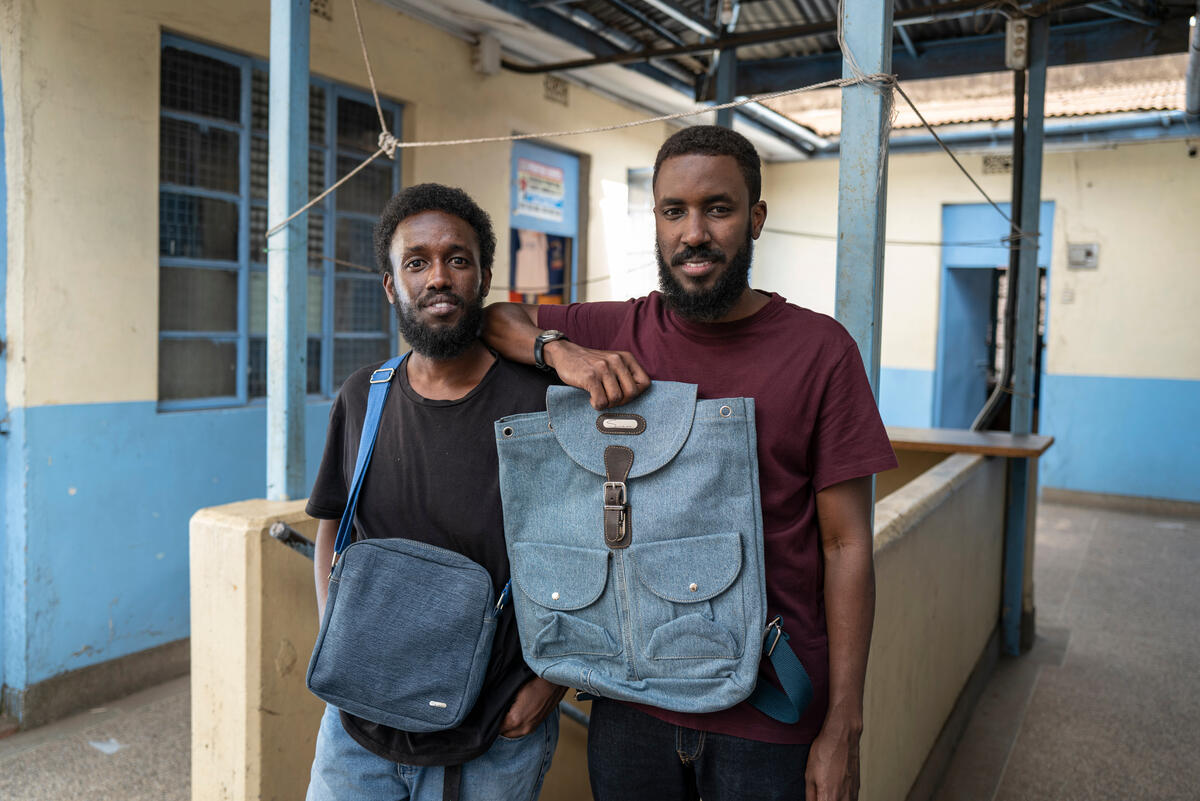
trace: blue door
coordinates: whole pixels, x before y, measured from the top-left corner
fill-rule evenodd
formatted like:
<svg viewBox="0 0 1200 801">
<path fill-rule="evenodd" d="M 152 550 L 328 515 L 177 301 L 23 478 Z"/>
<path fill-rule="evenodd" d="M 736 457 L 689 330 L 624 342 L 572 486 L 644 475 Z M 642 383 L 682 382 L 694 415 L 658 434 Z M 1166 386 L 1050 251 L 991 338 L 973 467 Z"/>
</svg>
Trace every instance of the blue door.
<svg viewBox="0 0 1200 801">
<path fill-rule="evenodd" d="M 997 316 L 1003 317 L 1003 304 L 997 304 L 998 271 L 1007 271 L 1010 250 L 1002 241 L 1010 232 L 1009 224 L 988 204 L 955 204 L 942 207 L 942 264 L 937 353 L 934 379 L 932 421 L 936 428 L 968 428 L 986 401 L 993 365 L 995 342 L 993 338 Z M 1054 207 L 1053 201 L 1044 201 L 1040 212 L 1038 263 L 1040 269 L 1048 269 Z M 1008 204 L 1000 204 L 1006 214 L 1011 213 Z"/>
<path fill-rule="evenodd" d="M 508 275 L 509 299 L 518 302 L 543 303 L 561 303 L 575 301 L 577 294 L 577 275 L 579 260 L 579 207 L 580 201 L 579 158 L 569 153 L 526 142 L 514 142 L 512 150 L 510 204 L 510 257 Z M 497 266 L 496 284 L 504 274 Z"/>
</svg>

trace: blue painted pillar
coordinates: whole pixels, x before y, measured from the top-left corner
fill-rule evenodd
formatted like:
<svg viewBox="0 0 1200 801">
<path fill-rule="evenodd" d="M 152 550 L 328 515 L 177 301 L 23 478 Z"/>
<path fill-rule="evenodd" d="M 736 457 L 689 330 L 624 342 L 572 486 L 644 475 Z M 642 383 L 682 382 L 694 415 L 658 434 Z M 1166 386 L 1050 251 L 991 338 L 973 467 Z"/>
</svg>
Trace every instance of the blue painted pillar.
<svg viewBox="0 0 1200 801">
<path fill-rule="evenodd" d="M 734 98 L 736 82 L 737 56 L 736 50 L 730 48 L 719 51 L 717 68 L 715 100 L 717 104 L 731 102 Z M 730 108 L 717 111 L 716 124 L 723 127 L 732 128 L 734 110 Z"/>
<path fill-rule="evenodd" d="M 275 501 L 305 497 L 305 427 L 307 319 L 307 217 L 303 214 L 272 236 L 268 242 L 267 497 Z M 277 224 L 306 202 L 308 167 L 309 28 L 310 0 L 271 0 L 268 195 L 269 227 Z"/>
<path fill-rule="evenodd" d="M 1032 566 L 1032 551 L 1028 548 L 1033 517 L 1031 501 L 1036 488 L 1032 486 L 1030 459 L 1010 459 L 1009 464 L 1002 612 L 1002 647 L 1006 654 L 1015 656 L 1032 645 L 1034 624 L 1032 598 L 1026 603 L 1026 573 Z M 1016 287 L 1017 321 L 1014 333 L 1013 393 L 1010 430 L 1014 433 L 1030 433 L 1033 428 L 1035 373 L 1037 363 L 1039 299 L 1038 237 L 1025 236 L 1020 241 Z M 1038 232 L 1040 211 L 1044 132 L 1044 108 L 1049 27 L 1048 17 L 1030 19 L 1027 104 L 1019 227 L 1027 234 Z"/>
<path fill-rule="evenodd" d="M 882 299 L 886 200 L 887 130 L 890 105 L 884 91 L 868 85 L 857 84 L 843 88 L 839 164 L 838 229 L 835 315 L 857 341 L 873 389 L 878 399 L 880 331 Z M 844 0 L 841 23 L 847 47 L 864 73 L 891 73 L 892 3 L 875 0 Z M 852 72 L 844 60 L 842 77 L 852 77 Z"/>
</svg>

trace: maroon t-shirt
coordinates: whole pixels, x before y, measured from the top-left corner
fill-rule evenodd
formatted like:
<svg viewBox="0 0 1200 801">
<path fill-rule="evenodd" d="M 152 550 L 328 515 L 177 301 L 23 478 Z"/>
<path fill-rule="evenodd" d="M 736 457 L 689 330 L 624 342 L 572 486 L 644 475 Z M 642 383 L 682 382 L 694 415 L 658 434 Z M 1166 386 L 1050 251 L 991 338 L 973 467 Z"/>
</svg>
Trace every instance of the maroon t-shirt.
<svg viewBox="0 0 1200 801">
<path fill-rule="evenodd" d="M 781 614 L 791 645 L 812 679 L 815 697 L 798 724 L 779 723 L 745 703 L 716 713 L 688 714 L 640 706 L 657 718 L 678 725 L 774 743 L 810 743 L 821 730 L 828 704 L 828 653 L 823 594 L 823 573 L 816 508 L 816 493 L 832 485 L 896 467 L 897 462 L 881 420 L 855 342 L 839 323 L 827 316 L 789 304 L 775 293 L 758 313 L 733 322 L 708 324 L 687 321 L 671 311 L 659 292 L 637 300 L 539 307 L 538 326 L 560 330 L 583 347 L 631 351 L 652 378 L 697 384 L 700 398 L 747 397 L 755 399 L 766 568 L 768 619 Z"/>
</svg>

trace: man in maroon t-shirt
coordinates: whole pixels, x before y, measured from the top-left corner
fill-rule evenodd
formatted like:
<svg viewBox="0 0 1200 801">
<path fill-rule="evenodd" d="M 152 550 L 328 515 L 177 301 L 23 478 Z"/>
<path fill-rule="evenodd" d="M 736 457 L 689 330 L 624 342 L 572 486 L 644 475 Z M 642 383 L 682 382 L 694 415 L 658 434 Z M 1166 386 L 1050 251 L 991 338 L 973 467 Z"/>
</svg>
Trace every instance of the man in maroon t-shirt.
<svg viewBox="0 0 1200 801">
<path fill-rule="evenodd" d="M 696 383 L 702 398 L 741 396 L 755 398 L 765 547 L 768 619 L 781 614 L 792 647 L 814 681 L 814 699 L 797 724 L 783 724 L 745 703 L 711 714 L 688 714 L 602 700 L 593 703 L 589 739 L 589 764 L 593 793 L 601 801 L 697 799 L 854 799 L 857 795 L 863 688 L 874 610 L 873 546 L 870 525 L 871 475 L 897 465 L 852 337 L 832 318 L 788 304 L 782 297 L 748 288 L 753 239 L 758 238 L 766 218 L 758 157 L 749 141 L 724 127 L 697 126 L 675 133 L 659 150 L 653 177 L 660 291 L 633 301 L 541 307 L 499 303 L 489 307 L 484 339 L 507 357 L 554 369 L 565 383 L 587 389 L 597 410 L 622 403 L 642 392 L 653 378 Z"/>
</svg>

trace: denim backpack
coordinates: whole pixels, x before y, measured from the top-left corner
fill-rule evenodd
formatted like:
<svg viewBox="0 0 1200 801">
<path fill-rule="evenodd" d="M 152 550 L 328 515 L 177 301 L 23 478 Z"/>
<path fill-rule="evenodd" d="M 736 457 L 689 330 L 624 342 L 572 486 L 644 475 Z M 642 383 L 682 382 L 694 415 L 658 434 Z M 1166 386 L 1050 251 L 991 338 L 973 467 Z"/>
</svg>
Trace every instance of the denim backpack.
<svg viewBox="0 0 1200 801">
<path fill-rule="evenodd" d="M 538 675 L 590 695 L 642 703 L 674 711 L 700 713 L 728 708 L 745 699 L 776 719 L 794 723 L 813 692 L 808 676 L 786 643 L 779 618 L 767 622 L 763 540 L 753 399 L 697 400 L 696 385 L 655 381 L 649 390 L 630 403 L 598 414 L 582 390 L 557 386 L 547 388 L 547 412 L 509 416 L 495 422 L 506 540 L 512 576 L 514 604 L 525 660 Z M 758 680 L 760 657 L 767 652 L 786 692 Z"/>
</svg>

